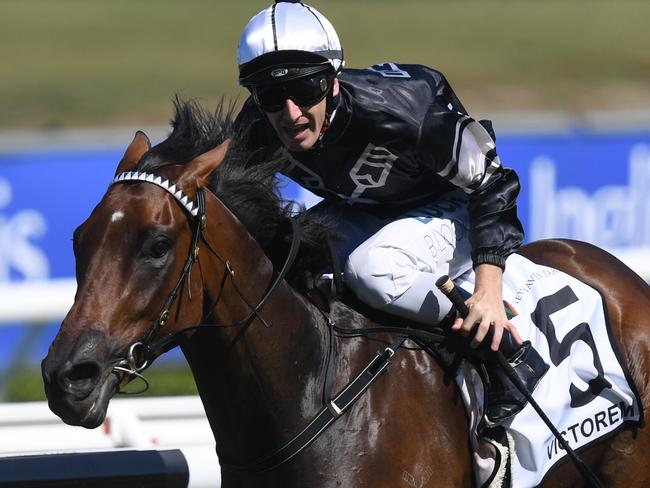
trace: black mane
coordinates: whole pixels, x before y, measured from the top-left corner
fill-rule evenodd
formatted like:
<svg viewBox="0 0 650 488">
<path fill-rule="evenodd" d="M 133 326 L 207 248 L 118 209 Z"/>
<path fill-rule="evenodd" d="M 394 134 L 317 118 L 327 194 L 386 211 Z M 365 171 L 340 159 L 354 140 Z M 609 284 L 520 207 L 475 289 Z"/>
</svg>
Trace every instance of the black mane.
<svg viewBox="0 0 650 488">
<path fill-rule="evenodd" d="M 184 164 L 230 138 L 231 142 L 226 158 L 213 174 L 209 187 L 245 226 L 277 268 L 281 266 L 289 251 L 292 236 L 290 218 L 298 219 L 302 232 L 300 250 L 288 278 L 292 285 L 303 291 L 311 286 L 313 276 L 323 271 L 328 265 L 327 236 L 331 233 L 332 225 L 324 219 L 306 215 L 304 209 L 282 199 L 279 193 L 276 175 L 279 169 L 278 163 L 261 160 L 260 154 L 245 149 L 245 128 L 237 129 L 235 125 L 235 106 L 231 104 L 225 107 L 223 99 L 214 112 L 209 112 L 194 100 L 184 101 L 177 96 L 174 100 L 175 115 L 171 123 L 172 130 L 168 138 L 152 148 L 144 155 L 138 164 L 137 170 L 151 172 L 170 164 Z"/>
<path fill-rule="evenodd" d="M 222 143 L 225 139 L 234 137 L 234 105 L 225 106 L 223 99 L 218 105 L 214 113 L 207 111 L 195 100 L 184 101 L 177 95 L 174 100 L 175 115 L 171 121 L 172 131 L 166 139 L 150 149 L 141 159 L 138 164 L 138 169 L 142 171 L 153 172 L 157 169 L 172 164 L 184 164 Z"/>
</svg>

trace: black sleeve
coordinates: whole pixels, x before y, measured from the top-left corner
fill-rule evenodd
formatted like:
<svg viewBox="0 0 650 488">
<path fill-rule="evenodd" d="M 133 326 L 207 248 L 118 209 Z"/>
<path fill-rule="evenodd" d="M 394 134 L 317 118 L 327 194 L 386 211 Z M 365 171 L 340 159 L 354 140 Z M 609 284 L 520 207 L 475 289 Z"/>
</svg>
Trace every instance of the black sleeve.
<svg viewBox="0 0 650 488">
<path fill-rule="evenodd" d="M 520 189 L 518 176 L 513 170 L 502 167 L 496 149 L 494 139 L 486 129 L 485 122 L 481 123 L 462 113 L 431 110 L 426 116 L 421 128 L 419 142 L 419 151 L 427 167 L 456 187 L 461 188 L 467 193 L 469 201 L 470 237 L 474 267 L 484 263 L 493 264 L 505 269 L 505 259 L 520 246 L 523 240 L 523 228 L 517 216 L 516 199 Z"/>
<path fill-rule="evenodd" d="M 470 239 L 472 246 L 472 258 L 474 266 L 485 263 L 493 264 L 505 269 L 505 259 L 520 247 L 524 237 L 523 229 L 517 214 L 516 199 L 520 190 L 519 178 L 513 170 L 501 167 L 491 175 L 489 184 L 482 189 L 469 193 Z"/>
</svg>

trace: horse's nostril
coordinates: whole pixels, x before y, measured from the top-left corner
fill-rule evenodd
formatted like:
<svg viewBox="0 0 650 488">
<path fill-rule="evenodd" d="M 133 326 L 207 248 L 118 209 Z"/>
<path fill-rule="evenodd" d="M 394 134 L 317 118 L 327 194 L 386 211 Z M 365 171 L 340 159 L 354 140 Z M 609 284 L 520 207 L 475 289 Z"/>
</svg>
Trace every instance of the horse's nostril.
<svg viewBox="0 0 650 488">
<path fill-rule="evenodd" d="M 75 364 L 69 364 L 61 370 L 57 378 L 59 386 L 66 392 L 78 397 L 85 397 L 92 391 L 98 382 L 101 370 L 98 363 L 90 361 L 86 361 Z"/>
<path fill-rule="evenodd" d="M 99 374 L 99 367 L 96 363 L 92 362 L 85 362 L 80 364 L 74 365 L 68 372 L 67 376 L 71 381 L 75 381 L 82 380 L 95 377 Z"/>
</svg>

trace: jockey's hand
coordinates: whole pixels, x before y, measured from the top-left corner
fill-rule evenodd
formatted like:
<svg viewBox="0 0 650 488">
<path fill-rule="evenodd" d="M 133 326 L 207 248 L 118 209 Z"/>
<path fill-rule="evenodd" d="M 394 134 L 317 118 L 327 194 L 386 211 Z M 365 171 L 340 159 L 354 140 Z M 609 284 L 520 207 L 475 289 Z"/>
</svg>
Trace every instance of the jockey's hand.
<svg viewBox="0 0 650 488">
<path fill-rule="evenodd" d="M 508 321 L 504 308 L 502 295 L 503 279 L 503 272 L 500 267 L 489 264 L 480 264 L 475 269 L 476 278 L 474 294 L 466 302 L 470 312 L 465 319 L 458 317 L 451 328 L 467 337 L 475 330 L 476 332 L 471 342 L 471 347 L 477 348 L 491 329 L 493 333 L 490 346 L 492 351 L 497 351 L 503 335 L 504 330 L 508 330 L 518 345 L 522 345 L 522 340 L 516 327 Z"/>
</svg>

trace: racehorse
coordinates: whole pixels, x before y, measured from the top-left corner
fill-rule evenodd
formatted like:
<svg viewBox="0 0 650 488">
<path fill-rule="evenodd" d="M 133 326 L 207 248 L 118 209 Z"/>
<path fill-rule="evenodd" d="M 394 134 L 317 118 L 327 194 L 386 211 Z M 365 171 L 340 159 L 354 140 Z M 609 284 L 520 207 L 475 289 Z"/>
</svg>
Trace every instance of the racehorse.
<svg viewBox="0 0 650 488">
<path fill-rule="evenodd" d="M 193 373 L 215 439 L 224 487 L 473 487 L 467 422 L 462 402 L 451 383 L 444 381 L 444 366 L 416 344 L 395 351 L 390 348 L 401 334 L 397 331 L 354 337 L 333 334 L 332 323 L 347 329 L 371 327 L 374 322 L 338 300 L 323 300 L 313 279 L 326 264 L 326 236 L 331 224 L 314 220 L 282 203 L 274 190 L 275 167 L 239 150 L 230 109 L 207 113 L 195 103 L 177 101 L 172 134 L 153 149 L 146 135 L 138 131 L 117 167 L 118 182 L 113 183 L 89 217 L 74 233 L 77 288 L 74 302 L 41 366 L 49 407 L 67 423 L 94 429 L 103 422 L 110 398 L 143 370 L 155 357 L 179 342 Z M 599 290 L 605 300 L 612 332 L 644 405 L 650 401 L 650 287 L 631 270 L 605 251 L 577 241 L 551 240 L 529 244 L 519 251 L 529 259 L 562 270 Z M 646 429 L 626 429 L 582 454 L 607 486 L 641 487 L 650 484 L 650 469 L 646 460 L 650 439 Z M 338 393 L 374 360 L 393 355 L 390 365 L 346 411 L 340 413 L 328 392 Z M 322 412 L 336 420 L 299 453 L 271 464 L 278 450 Z M 546 486 L 583 486 L 574 465 L 565 462 L 548 477 Z"/>
</svg>

